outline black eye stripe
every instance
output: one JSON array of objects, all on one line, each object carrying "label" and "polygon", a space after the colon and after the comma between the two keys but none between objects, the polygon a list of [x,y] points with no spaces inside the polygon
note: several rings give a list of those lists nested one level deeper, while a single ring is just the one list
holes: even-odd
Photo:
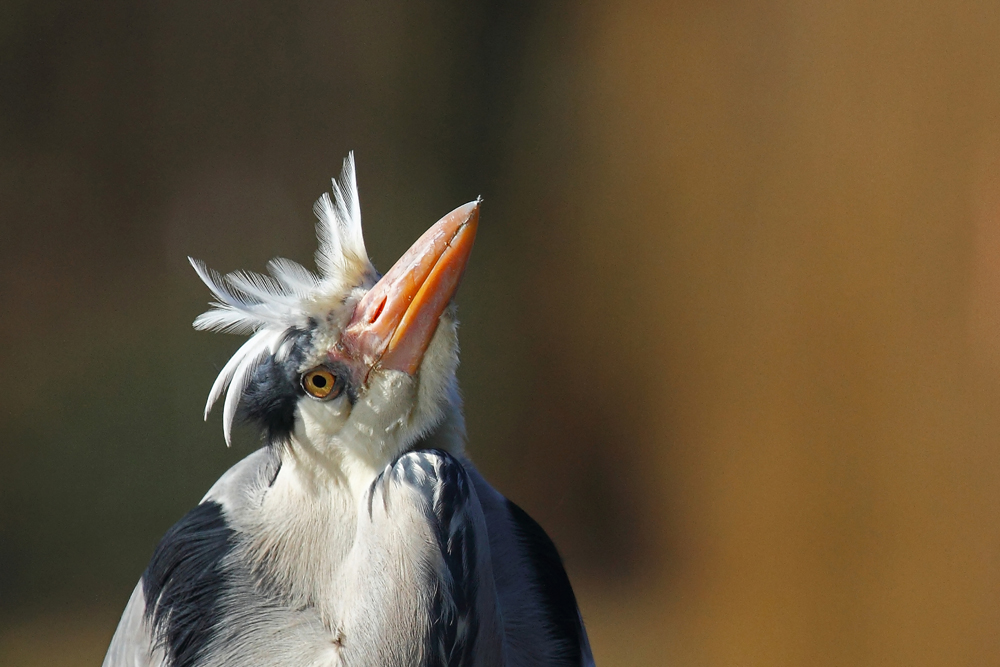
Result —
[{"label": "black eye stripe", "polygon": [[305,393],[298,370],[301,366],[305,350],[310,340],[310,333],[300,330],[290,330],[286,337],[290,345],[286,358],[279,362],[271,354],[264,359],[245,388],[239,408],[241,418],[250,421],[262,429],[266,441],[273,444],[287,439],[294,427],[299,398]]}]

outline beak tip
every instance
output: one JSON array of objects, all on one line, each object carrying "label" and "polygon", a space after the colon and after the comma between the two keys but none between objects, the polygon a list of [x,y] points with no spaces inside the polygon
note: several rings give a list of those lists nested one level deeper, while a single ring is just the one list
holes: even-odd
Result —
[{"label": "beak tip", "polygon": [[478,213],[483,201],[481,197],[477,197],[476,199],[461,207],[466,214],[467,219],[475,217],[478,218]]},{"label": "beak tip", "polygon": [[478,197],[474,200],[462,207],[463,211],[462,211],[464,219],[460,225],[460,227],[471,227],[471,231],[475,232],[478,225],[480,208],[482,203],[482,197]]}]

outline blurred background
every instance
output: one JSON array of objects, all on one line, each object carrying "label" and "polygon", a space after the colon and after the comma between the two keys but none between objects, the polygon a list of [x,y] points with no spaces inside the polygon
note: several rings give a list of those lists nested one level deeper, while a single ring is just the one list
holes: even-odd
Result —
[{"label": "blurred background", "polygon": [[223,271],[262,268],[275,255],[310,264],[315,244],[311,205],[355,149],[369,252],[382,271],[437,217],[480,194],[486,199],[477,246],[459,297],[470,454],[494,485],[532,513],[557,541],[574,582],[599,665],[1000,665],[1000,9],[991,2],[473,2],[35,2],[3,0],[0,33],[0,665],[99,665],[125,602],[161,535],[234,463],[257,446],[247,430],[226,450],[218,414],[200,419],[208,388],[241,339],[191,330],[210,297],[185,260],[190,254]]}]

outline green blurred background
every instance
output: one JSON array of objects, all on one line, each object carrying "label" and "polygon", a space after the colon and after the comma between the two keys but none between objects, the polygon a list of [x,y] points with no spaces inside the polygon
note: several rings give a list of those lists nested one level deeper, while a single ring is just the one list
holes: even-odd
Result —
[{"label": "green blurred background", "polygon": [[369,252],[383,271],[437,217],[480,194],[486,199],[477,246],[459,297],[470,453],[496,487],[527,508],[550,531],[566,558],[600,665],[1000,665],[1000,9],[991,2],[358,2],[5,2],[0,28],[0,665],[98,665],[125,602],[159,538],[256,439],[244,430],[227,451],[217,415],[200,420],[207,389],[240,339],[191,330],[209,295],[186,262],[189,253],[219,270],[260,269],[274,255],[310,263],[314,242],[311,206],[350,149],[355,149]]}]

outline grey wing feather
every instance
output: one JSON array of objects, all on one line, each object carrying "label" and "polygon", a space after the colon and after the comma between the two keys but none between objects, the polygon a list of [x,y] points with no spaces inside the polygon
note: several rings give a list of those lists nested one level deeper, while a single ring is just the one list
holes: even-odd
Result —
[{"label": "grey wing feather", "polygon": [[[133,591],[115,633],[103,663],[104,667],[167,667],[170,663],[169,641],[164,641],[163,627],[156,625],[156,615],[149,612],[158,602],[153,599],[153,607],[147,608],[146,591],[151,570],[147,569]],[[225,508],[226,512],[239,516],[249,504],[255,504],[258,496],[274,478],[280,465],[280,460],[276,452],[270,448],[265,447],[251,454],[230,468],[213,486],[203,500],[201,507],[207,502],[216,503]],[[150,564],[155,563],[165,546],[162,541]],[[169,622],[169,613],[162,620]]]},{"label": "grey wing feather", "polygon": [[361,529],[348,563],[351,579],[358,583],[345,628],[348,639],[343,663],[355,665],[442,667],[498,667],[503,664],[502,634],[488,556],[487,528],[474,491],[462,462],[439,450],[410,451],[386,468],[369,490],[370,502],[360,514]]},{"label": "grey wing feather", "polygon": [[166,657],[162,649],[155,646],[152,630],[145,616],[145,601],[141,581],[134,589],[114,635],[103,663],[103,667],[166,667]]},{"label": "grey wing feather", "polygon": [[509,667],[524,667],[538,665],[563,665],[567,667],[593,667],[594,663],[587,635],[576,601],[557,552],[543,530],[519,508],[490,486],[470,463],[465,465],[475,487],[488,526],[490,551],[497,594],[502,609],[506,654]]},{"label": "grey wing feather", "polygon": [[273,482],[281,467],[281,461],[278,451],[272,447],[268,446],[257,450],[234,465],[215,482],[201,502],[212,500],[223,506],[230,517],[237,519],[248,505],[253,508],[257,506],[264,491]]}]

